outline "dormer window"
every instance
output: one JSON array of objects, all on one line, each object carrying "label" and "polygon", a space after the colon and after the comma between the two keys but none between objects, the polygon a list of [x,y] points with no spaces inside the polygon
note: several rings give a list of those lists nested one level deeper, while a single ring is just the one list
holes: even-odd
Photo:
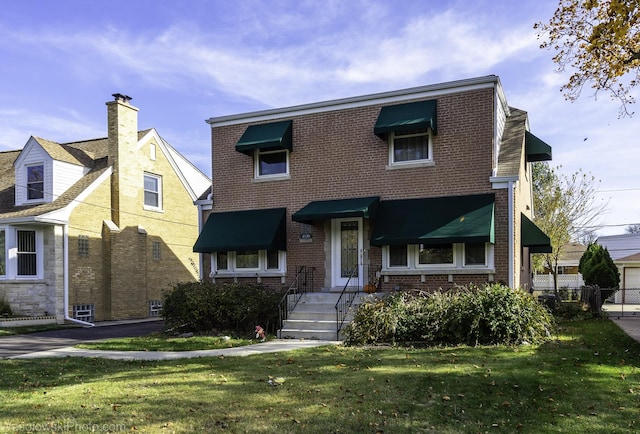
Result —
[{"label": "dormer window", "polygon": [[27,171],[27,200],[39,200],[44,198],[44,164],[38,164],[36,165],[31,165],[26,167]]}]

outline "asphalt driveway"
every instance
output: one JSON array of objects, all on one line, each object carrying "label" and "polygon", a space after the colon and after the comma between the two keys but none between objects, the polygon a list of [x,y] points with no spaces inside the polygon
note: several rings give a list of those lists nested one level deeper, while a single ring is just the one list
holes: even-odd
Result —
[{"label": "asphalt driveway", "polygon": [[81,327],[4,337],[0,337],[0,358],[7,358],[30,353],[72,346],[78,343],[112,338],[145,336],[162,330],[165,323],[161,320],[119,323],[99,323],[94,327]]}]

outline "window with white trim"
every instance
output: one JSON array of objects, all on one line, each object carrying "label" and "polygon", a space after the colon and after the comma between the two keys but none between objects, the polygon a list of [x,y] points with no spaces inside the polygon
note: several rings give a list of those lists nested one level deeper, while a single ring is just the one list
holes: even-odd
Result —
[{"label": "window with white trim", "polygon": [[265,150],[257,149],[255,152],[255,178],[271,178],[287,176],[289,175],[289,152],[287,149]]},{"label": "window with white trim", "polygon": [[144,176],[144,208],[147,209],[162,210],[162,178],[161,176],[145,173]]},{"label": "window with white trim", "polygon": [[286,257],[286,251],[270,250],[246,250],[240,251],[215,252],[212,256],[212,270],[217,273],[238,273],[249,272],[254,273],[269,272],[282,273],[285,271]]},{"label": "window with white trim", "polygon": [[435,245],[409,245],[383,246],[383,271],[404,270],[409,271],[413,270],[418,274],[424,271],[444,270],[448,272],[452,270],[471,269],[487,269],[493,267],[493,244],[487,243],[452,243]]},{"label": "window with white trim", "polygon": [[27,174],[27,200],[39,200],[44,198],[44,164],[37,164],[33,165],[26,166]]},{"label": "window with white trim", "polygon": [[38,275],[37,264],[36,230],[17,230],[16,234],[17,238],[17,276],[34,276]]},{"label": "window with white trim", "polygon": [[433,162],[432,151],[432,141],[430,129],[419,129],[400,132],[393,132],[389,133],[389,165],[400,165],[421,162]]}]

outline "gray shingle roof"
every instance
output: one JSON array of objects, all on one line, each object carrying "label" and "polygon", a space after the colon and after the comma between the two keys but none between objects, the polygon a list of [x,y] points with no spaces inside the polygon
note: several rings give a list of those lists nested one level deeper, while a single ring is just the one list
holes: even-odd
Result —
[{"label": "gray shingle roof", "polygon": [[510,108],[511,114],[506,120],[505,126],[499,152],[497,170],[496,176],[517,176],[519,173],[522,156],[524,152],[525,134],[527,119],[527,112],[514,108]]}]

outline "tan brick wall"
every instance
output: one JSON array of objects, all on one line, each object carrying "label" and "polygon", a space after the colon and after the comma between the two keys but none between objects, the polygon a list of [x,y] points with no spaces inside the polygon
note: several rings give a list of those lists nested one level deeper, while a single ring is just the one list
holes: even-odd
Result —
[{"label": "tan brick wall", "polygon": [[[287,207],[287,239],[288,282],[292,277],[296,266],[307,265],[316,267],[316,281],[325,275],[325,223],[319,222],[313,224],[313,243],[299,242],[300,224],[291,221],[291,214],[315,200],[378,196],[383,200],[488,193],[496,193],[496,270],[495,281],[508,281],[507,245],[508,227],[507,192],[493,190],[489,179],[492,173],[494,126],[494,89],[483,89],[445,95],[437,97],[437,134],[433,138],[433,152],[434,166],[388,170],[388,143],[372,133],[381,106],[363,107],[283,118],[293,120],[293,150],[290,154],[290,179],[270,182],[253,182],[253,158],[235,151],[235,145],[250,123],[212,128],[212,160],[214,212],[234,210]],[[369,253],[373,267],[380,265],[380,248],[373,247]],[[429,286],[438,284],[444,277],[429,277]],[[420,275],[402,279],[420,283]],[[489,276],[483,275],[475,277],[484,283]],[[206,259],[205,264],[208,275],[210,262]],[[371,233],[364,233],[366,239]]]},{"label": "tan brick wall", "polygon": [[[96,304],[96,320],[139,318],[148,317],[148,301],[162,299],[162,291],[168,289],[173,282],[197,280],[199,275],[197,254],[191,252],[198,235],[198,212],[186,190],[158,145],[154,143],[157,149],[155,161],[150,159],[149,143],[131,153],[121,164],[120,172],[127,172],[127,182],[135,183],[134,188],[126,188],[126,194],[120,196],[118,218],[120,222],[119,231],[112,232],[103,228],[103,221],[111,219],[111,181],[105,181],[75,209],[71,216],[69,232],[70,262],[70,308],[74,304]],[[143,179],[145,171],[162,177],[162,212],[144,210]],[[78,256],[78,235],[87,235],[89,239],[89,257]],[[156,260],[152,256],[154,240],[160,243],[160,259]]]}]

